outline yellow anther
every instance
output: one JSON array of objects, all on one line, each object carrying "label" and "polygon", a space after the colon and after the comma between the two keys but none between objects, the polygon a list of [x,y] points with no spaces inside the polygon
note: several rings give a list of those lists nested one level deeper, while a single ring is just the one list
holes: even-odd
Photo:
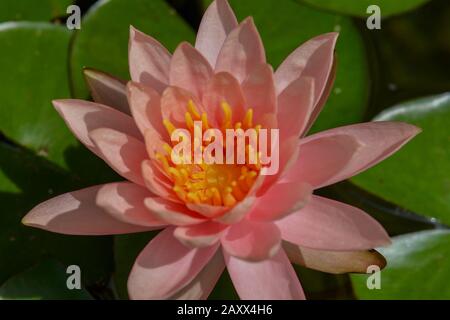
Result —
[{"label": "yellow anther", "polygon": [[170,167],[167,158],[163,155],[159,153],[156,153],[156,159],[159,160],[163,167],[163,169],[169,176],[170,174],[169,169]]},{"label": "yellow anther", "polygon": [[163,121],[163,125],[164,125],[166,129],[170,136],[171,134],[172,136],[173,131],[177,129],[175,127],[168,119],[164,119]]},{"label": "yellow anther", "polygon": [[201,117],[199,112],[193,100],[189,100],[188,103],[188,111],[191,113],[195,120],[200,120]]},{"label": "yellow anther", "polygon": [[232,116],[232,111],[231,106],[225,101],[221,103],[221,106],[224,113],[224,117],[223,126],[225,128],[230,128],[231,124]]},{"label": "yellow anther", "polygon": [[236,122],[235,125],[235,130],[243,128],[242,127],[242,122]]},{"label": "yellow anther", "polygon": [[237,202],[233,195],[230,193],[224,193],[223,198],[223,202],[225,206],[230,207],[234,206],[236,203]]},{"label": "yellow anther", "polygon": [[246,113],[244,119],[244,124],[245,128],[251,128],[253,125],[253,109],[251,108],[249,108]]},{"label": "yellow anther", "polygon": [[213,205],[219,206],[222,205],[222,202],[220,193],[218,189],[214,187],[210,189],[212,193],[212,199]]},{"label": "yellow anther", "polygon": [[194,122],[192,118],[191,113],[187,112],[185,114],[185,120],[187,128],[191,130],[194,126]]},{"label": "yellow anther", "polygon": [[165,143],[163,145],[164,152],[165,151],[168,156],[171,156],[172,150],[172,148],[169,144]]},{"label": "yellow anther", "polygon": [[172,167],[169,168],[169,174],[170,172],[171,176],[174,180],[176,184],[180,185],[184,183],[184,180],[180,172],[176,169]]},{"label": "yellow anther", "polygon": [[197,192],[188,192],[187,194],[187,198],[189,201],[194,203],[197,204],[201,203],[200,197],[199,196]]},{"label": "yellow anther", "polygon": [[186,192],[179,186],[175,185],[173,188],[174,191],[181,200],[186,201],[187,201]]},{"label": "yellow anther", "polygon": [[208,121],[207,115],[204,111],[204,113],[202,113],[201,118],[203,129],[204,130],[206,130],[210,128]]}]

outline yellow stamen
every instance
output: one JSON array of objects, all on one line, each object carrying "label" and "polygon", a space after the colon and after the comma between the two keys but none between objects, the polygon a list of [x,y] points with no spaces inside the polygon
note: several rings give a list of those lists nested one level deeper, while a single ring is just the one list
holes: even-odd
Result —
[{"label": "yellow stamen", "polygon": [[188,111],[191,113],[195,120],[200,120],[201,118],[200,114],[193,100],[189,100],[188,105]]}]

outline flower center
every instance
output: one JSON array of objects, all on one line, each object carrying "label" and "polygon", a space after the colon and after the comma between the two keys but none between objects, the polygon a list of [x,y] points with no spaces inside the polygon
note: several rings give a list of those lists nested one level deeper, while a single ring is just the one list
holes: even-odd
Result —
[{"label": "flower center", "polygon": [[[246,196],[260,172],[261,166],[259,159],[260,154],[254,153],[256,161],[251,161],[250,152],[251,148],[250,139],[244,137],[245,161],[229,163],[223,164],[202,162],[198,163],[194,161],[189,163],[174,161],[171,156],[175,143],[164,145],[165,155],[160,153],[156,155],[166,173],[173,183],[173,190],[184,203],[206,204],[218,206],[232,207]],[[233,120],[232,108],[225,101],[221,105],[224,116],[218,128],[213,128],[208,120],[208,116],[204,111],[201,115],[193,101],[189,101],[187,111],[185,115],[185,128],[195,136],[195,121],[201,121],[202,127],[209,129],[219,129],[223,135],[227,129],[240,129],[244,130],[255,129],[257,139],[261,125],[253,126],[253,110],[248,108],[241,122]],[[164,119],[163,123],[170,136],[177,128],[168,119]],[[215,142],[216,138],[206,141],[202,140],[199,147],[202,151],[210,144]],[[226,145],[222,143],[221,148],[222,156],[227,157]],[[194,138],[190,138],[195,146]],[[239,138],[233,137],[234,142]],[[232,147],[239,146],[239,142]],[[191,148],[192,155],[195,149]]]}]

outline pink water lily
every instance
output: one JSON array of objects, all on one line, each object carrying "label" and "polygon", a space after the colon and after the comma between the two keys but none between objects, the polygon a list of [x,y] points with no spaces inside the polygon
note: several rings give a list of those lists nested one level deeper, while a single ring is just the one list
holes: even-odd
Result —
[{"label": "pink water lily", "polygon": [[[141,252],[135,262],[128,280],[129,296],[134,299],[206,299],[226,266],[238,294],[243,299],[304,299],[305,295],[291,262],[330,273],[363,272],[372,264],[384,265],[384,258],[372,249],[390,243],[389,237],[381,225],[360,209],[312,194],[314,190],[346,179],[378,163],[396,151],[420,131],[416,126],[397,122],[371,122],[336,128],[305,137],[328,97],[334,78],[334,50],[338,35],[334,33],[321,35],[305,43],[288,56],[275,72],[266,60],[263,44],[252,19],[248,18],[239,23],[226,0],[216,0],[208,8],[200,25],[195,46],[182,42],[172,55],[155,39],[131,27],[129,49],[130,82],[126,83],[102,72],[86,69],[85,74],[95,102],[76,100],[56,100],[54,106],[80,141],[128,181],[95,186],[61,195],[40,204],[25,216],[23,224],[59,233],[78,235],[111,235],[163,229]],[[194,119],[211,128],[279,128],[281,142],[278,174],[269,176],[261,175],[262,167],[257,165],[175,165],[169,156],[172,145],[169,134],[176,128],[191,129]]]}]

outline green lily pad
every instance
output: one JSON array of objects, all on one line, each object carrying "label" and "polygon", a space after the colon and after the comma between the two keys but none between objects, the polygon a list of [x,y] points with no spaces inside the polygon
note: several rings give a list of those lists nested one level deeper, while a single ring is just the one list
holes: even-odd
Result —
[{"label": "green lily pad", "polygon": [[2,206],[0,217],[0,284],[16,273],[20,272],[39,262],[45,257],[52,257],[58,260],[66,266],[74,264],[80,266],[83,274],[83,281],[89,285],[103,282],[109,278],[113,267],[112,242],[110,237],[93,237],[71,236],[56,234],[22,225],[20,221],[25,214],[37,204],[52,197],[65,192],[85,187],[84,183],[56,166],[50,162],[24,149],[10,146],[0,141],[0,202]]},{"label": "green lily pad", "polygon": [[56,261],[52,260],[46,260],[33,268],[14,276],[4,283],[0,288],[0,299],[15,300],[15,299],[26,300],[89,300],[93,298],[84,288],[69,290],[66,284],[67,279],[70,275],[66,273],[64,267]]},{"label": "green lily pad", "polygon": [[387,266],[381,273],[381,288],[369,290],[367,287],[368,275],[352,275],[352,282],[356,296],[361,299],[450,299],[450,286],[447,285],[450,281],[450,259],[447,258],[450,254],[450,231],[446,230],[436,230],[432,231],[425,231],[396,237],[390,247],[379,250],[386,258],[388,262]]},{"label": "green lily pad", "polygon": [[63,166],[65,165],[64,153],[67,147],[77,147],[77,142],[51,104],[52,99],[69,97],[69,88],[67,78],[67,56],[70,34],[66,28],[44,23],[18,22],[20,23],[5,23],[0,25],[0,41],[2,48],[0,59],[0,69],[6,80],[0,87],[0,93],[2,101],[0,105],[0,131],[10,139]]},{"label": "green lily pad", "polygon": [[334,88],[321,114],[310,132],[316,132],[335,127],[358,122],[362,120],[368,100],[369,84],[369,73],[365,49],[361,35],[350,18],[331,13],[323,12],[307,6],[299,4],[291,0],[248,0],[244,1],[230,0],[230,4],[235,11],[240,21],[248,16],[253,16],[257,27],[261,34],[266,50],[268,60],[275,68],[294,50],[301,44],[314,37],[321,34],[336,31],[340,33],[337,45],[337,74]]},{"label": "green lily pad", "polygon": [[31,21],[47,21],[53,18],[66,15],[66,9],[72,2],[72,0],[40,0],[38,5],[35,0],[2,0],[0,3],[0,22],[7,21],[18,21],[22,20]]},{"label": "green lily pad", "polygon": [[353,183],[375,195],[421,215],[434,218],[445,224],[450,225],[450,133],[449,129],[450,123],[450,93],[419,99],[396,106],[381,113],[375,120],[380,121],[401,121],[413,124],[422,128],[423,132],[416,137],[399,151],[378,165],[351,179]]},{"label": "green lily pad", "polygon": [[129,30],[130,24],[157,39],[171,51],[183,40],[192,42],[194,33],[192,29],[179,17],[175,10],[162,0],[131,0],[127,1],[116,0],[102,1],[92,7],[82,20],[82,28],[76,33],[72,47],[70,64],[71,68],[72,87],[74,95],[79,98],[88,98],[88,91],[85,84],[82,72],[83,67],[89,67],[101,70],[115,75],[124,79],[129,79],[128,66],[128,50]]},{"label": "green lily pad", "polygon": [[367,8],[372,5],[376,5],[380,7],[382,17],[386,17],[403,13],[417,8],[431,0],[355,0],[342,0],[338,1],[332,0],[297,0],[319,8],[332,11],[343,14],[364,17],[370,16],[367,13]]}]

